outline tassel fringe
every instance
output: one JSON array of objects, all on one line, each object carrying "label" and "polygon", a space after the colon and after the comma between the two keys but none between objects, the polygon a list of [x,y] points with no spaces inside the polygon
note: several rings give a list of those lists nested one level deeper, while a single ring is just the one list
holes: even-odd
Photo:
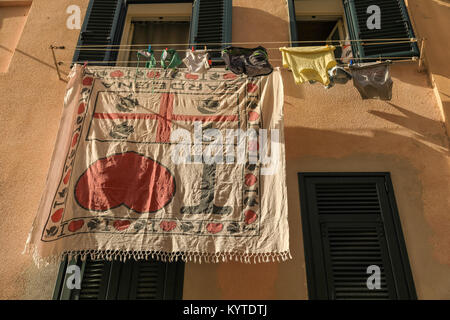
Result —
[{"label": "tassel fringe", "polygon": [[40,257],[35,247],[27,246],[23,253],[31,254],[36,265],[40,267],[61,262],[67,257],[70,260],[74,258],[79,258],[83,261],[89,258],[93,260],[109,260],[107,261],[118,260],[124,262],[131,259],[138,260],[148,260],[150,259],[165,262],[174,262],[178,261],[200,263],[214,263],[235,261],[245,263],[277,262],[286,261],[293,258],[289,251],[264,253],[228,252],[209,253],[207,252],[175,252],[153,251],[114,250],[92,250],[66,251],[61,254],[44,257]]}]

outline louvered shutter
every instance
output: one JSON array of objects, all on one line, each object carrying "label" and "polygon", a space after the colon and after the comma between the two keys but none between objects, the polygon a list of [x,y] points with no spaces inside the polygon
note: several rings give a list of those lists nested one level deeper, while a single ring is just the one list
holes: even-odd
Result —
[{"label": "louvered shutter", "polygon": [[295,10],[295,5],[294,0],[287,0],[288,7],[289,19],[290,37],[291,41],[295,41],[291,44],[292,47],[299,46],[298,40],[297,27],[296,17]]},{"label": "louvered shutter", "polygon": [[125,4],[124,0],[91,0],[88,7],[78,41],[78,46],[99,46],[97,47],[91,47],[95,50],[76,50],[73,61],[81,63],[87,61],[94,65],[110,65],[115,63],[108,62],[102,63],[102,61],[114,61],[117,57],[117,51],[109,50],[111,45],[119,44],[120,33],[125,15]]},{"label": "louvered shutter", "polygon": [[[232,0],[194,0],[191,29],[191,44],[200,44],[195,48],[202,49],[206,44],[208,49],[220,49],[226,46],[231,43],[232,25]],[[220,50],[216,52],[211,52],[210,56],[215,63],[222,63]],[[216,45],[218,44],[225,44],[223,45]]]},{"label": "louvered shutter", "polygon": [[[344,0],[345,13],[351,40],[386,39],[409,39],[414,38],[414,34],[406,7],[403,0]],[[371,57],[410,57],[419,55],[417,44],[413,42],[391,43],[387,44],[369,45],[370,41],[366,41],[364,45],[360,42],[352,42],[352,48],[355,56],[368,58]],[[381,14],[381,29],[368,29],[367,24],[367,19],[372,15],[367,13],[367,8],[372,5],[376,5],[380,8]],[[371,43],[382,42],[387,42],[382,40]]]},{"label": "louvered shutter", "polygon": [[[112,263],[107,261],[93,261],[89,259],[85,261],[78,260],[64,261],[61,264],[53,299],[58,300],[103,300],[107,299],[107,291],[109,286]],[[80,289],[68,289],[67,284],[68,279],[71,274],[67,273],[67,268],[71,265],[75,265],[80,268],[81,284]]]},{"label": "louvered shutter", "polygon": [[[62,263],[53,299],[70,300],[162,300],[182,299],[184,268],[184,263],[180,262],[164,263],[166,262],[139,260],[141,261],[129,260],[125,262],[115,261],[95,261],[88,259],[85,261],[73,261],[69,263],[65,262]],[[75,264],[81,268],[81,289],[67,289],[66,283],[69,275],[66,274],[67,266]]]},{"label": "louvered shutter", "polygon": [[[415,299],[416,295],[397,212],[390,180],[388,174],[314,174],[299,174],[302,219],[309,294],[311,299]],[[367,280],[371,274],[367,274],[367,268],[372,265],[380,267],[381,288],[370,290],[367,286]]]}]

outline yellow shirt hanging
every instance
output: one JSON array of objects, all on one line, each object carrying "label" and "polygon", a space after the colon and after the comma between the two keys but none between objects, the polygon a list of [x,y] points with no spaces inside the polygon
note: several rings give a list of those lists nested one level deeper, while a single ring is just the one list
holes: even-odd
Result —
[{"label": "yellow shirt hanging", "polygon": [[289,47],[291,48],[284,47],[279,49],[282,53],[283,63],[283,67],[291,69],[293,73],[296,84],[301,84],[307,81],[313,80],[321,83],[325,86],[329,84],[329,79],[327,71],[337,64],[334,55],[335,46],[327,45],[325,46],[301,47]]}]

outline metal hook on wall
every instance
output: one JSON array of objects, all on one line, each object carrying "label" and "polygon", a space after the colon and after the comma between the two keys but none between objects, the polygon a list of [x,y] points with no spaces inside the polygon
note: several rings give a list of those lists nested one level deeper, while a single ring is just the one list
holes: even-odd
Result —
[{"label": "metal hook on wall", "polygon": [[52,54],[54,63],[58,76],[59,80],[66,80],[61,77],[61,73],[59,67],[59,66],[63,64],[63,62],[58,62],[56,58],[55,50],[63,50],[66,48],[63,46],[58,46],[50,45],[50,47],[48,47],[52,50]]}]

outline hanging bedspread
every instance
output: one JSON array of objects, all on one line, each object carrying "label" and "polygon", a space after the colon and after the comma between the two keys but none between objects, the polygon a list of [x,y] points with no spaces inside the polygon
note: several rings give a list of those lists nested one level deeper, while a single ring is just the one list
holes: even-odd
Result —
[{"label": "hanging bedspread", "polygon": [[229,260],[247,262],[284,261],[290,257],[285,174],[283,125],[283,86],[279,69],[266,76],[251,78],[214,67],[203,74],[192,74],[183,70],[143,69],[107,67],[86,67],[75,65],[70,76],[60,127],[45,189],[26,247],[38,265],[56,261],[66,256],[97,259],[149,259],[218,262]]}]

